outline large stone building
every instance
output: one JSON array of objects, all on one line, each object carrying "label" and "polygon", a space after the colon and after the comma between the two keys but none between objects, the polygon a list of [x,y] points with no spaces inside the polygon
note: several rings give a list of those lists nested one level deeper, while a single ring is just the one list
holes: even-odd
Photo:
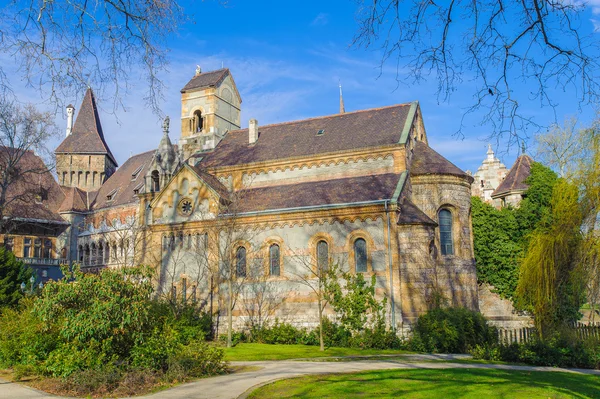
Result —
[{"label": "large stone building", "polygon": [[[68,135],[56,150],[58,179],[65,197],[57,211],[69,225],[55,244],[66,252],[66,259],[79,262],[85,270],[145,263],[156,267],[159,291],[176,300],[196,300],[224,316],[229,291],[238,296],[233,313],[240,328],[261,311],[258,297],[264,298],[268,289],[272,315],[299,324],[317,323],[314,278],[318,270],[336,264],[348,271],[376,277],[378,297],[387,297],[389,322],[398,326],[408,323],[427,310],[431,298],[440,293],[453,304],[477,309],[478,297],[473,251],[470,204],[472,178],[430,147],[418,102],[338,114],[278,124],[262,125],[252,118],[247,129],[240,129],[241,99],[229,69],[196,74],[181,90],[181,133],[178,148],[170,140],[168,119],[163,126],[164,133],[157,150],[134,155],[118,168],[105,140],[92,91],[88,91],[74,124],[67,129]],[[223,283],[228,271],[234,274],[230,284]]]}]

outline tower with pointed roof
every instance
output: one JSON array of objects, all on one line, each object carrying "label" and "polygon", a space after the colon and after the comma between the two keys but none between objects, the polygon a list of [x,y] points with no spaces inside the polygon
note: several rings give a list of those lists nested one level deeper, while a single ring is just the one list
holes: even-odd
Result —
[{"label": "tower with pointed roof", "polygon": [[[68,129],[66,138],[62,142],[55,150],[57,164],[56,167],[59,184],[68,187],[75,187],[88,191],[98,191],[102,185],[115,171],[118,165],[105,140],[98,112],[95,98],[92,89],[88,88],[72,128]],[[75,108],[69,104],[68,113],[71,118]]]},{"label": "tower with pointed roof", "polygon": [[163,123],[163,136],[156,151],[155,152],[145,177],[145,193],[157,193],[162,190],[173,175],[181,165],[181,159],[169,137],[169,117],[167,116]]},{"label": "tower with pointed roof", "polygon": [[229,131],[240,129],[241,98],[228,68],[203,73],[198,66],[194,77],[181,89],[181,138],[180,142],[185,158],[199,151],[213,150],[216,146]]},{"label": "tower with pointed roof", "polygon": [[488,144],[487,156],[486,157],[477,171],[473,176],[474,180],[471,188],[473,197],[474,196],[480,197],[484,202],[493,203],[492,195],[493,191],[502,183],[508,172],[506,166],[496,157],[492,148],[491,144]]}]

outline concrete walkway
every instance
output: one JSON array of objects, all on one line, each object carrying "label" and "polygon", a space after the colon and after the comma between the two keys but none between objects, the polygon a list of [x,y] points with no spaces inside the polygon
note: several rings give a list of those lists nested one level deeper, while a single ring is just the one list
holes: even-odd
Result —
[{"label": "concrete walkway", "polygon": [[[466,368],[478,368],[508,370],[567,372],[600,375],[599,370],[565,369],[543,367],[463,363],[452,363],[452,360],[463,357],[448,355],[406,355],[399,359],[391,359],[352,361],[335,362],[319,361],[271,361],[249,362],[232,362],[231,366],[252,366],[254,370],[202,379],[150,395],[136,398],[195,399],[230,399],[243,398],[257,387],[276,380],[305,375],[316,374],[342,373],[388,369],[408,369],[412,368],[431,369]],[[15,383],[0,381],[0,399],[20,399],[59,398]],[[442,360],[448,362],[432,362],[432,360]]]}]

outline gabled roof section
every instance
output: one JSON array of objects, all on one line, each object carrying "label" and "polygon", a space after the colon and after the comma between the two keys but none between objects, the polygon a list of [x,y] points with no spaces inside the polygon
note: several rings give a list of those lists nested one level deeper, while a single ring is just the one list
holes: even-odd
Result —
[{"label": "gabled roof section", "polygon": [[66,212],[85,212],[89,210],[88,206],[87,195],[84,191],[76,187],[61,187],[65,195],[65,197],[58,211],[59,213]]},{"label": "gabled roof section", "polygon": [[398,105],[315,118],[277,124],[259,126],[259,139],[250,146],[248,138],[248,129],[231,131],[221,141],[213,152],[205,154],[201,163],[202,167],[209,168],[272,161],[289,158],[309,156],[398,144],[406,125],[409,114],[415,103],[407,103]]},{"label": "gabled roof section", "polygon": [[185,165],[193,170],[198,176],[202,180],[213,190],[221,197],[225,199],[229,199],[229,191],[214,175],[210,174],[201,168],[197,166],[191,166],[186,163]]},{"label": "gabled roof section", "polygon": [[[113,206],[120,206],[138,203],[138,198],[134,191],[144,181],[144,177],[151,163],[155,150],[147,152],[135,155],[131,157],[106,181],[95,195],[94,199],[91,206],[92,210],[96,210]],[[110,201],[106,198],[111,192],[117,192]]]},{"label": "gabled roof section", "polygon": [[218,70],[201,73],[193,77],[181,90],[182,93],[192,90],[210,87],[215,87],[224,80],[226,76],[230,74],[229,68],[224,68]]},{"label": "gabled roof section", "polygon": [[492,194],[492,198],[496,198],[515,191],[522,192],[528,189],[528,185],[524,183],[531,173],[531,164],[535,161],[529,156],[525,154],[519,156],[505,178]]},{"label": "gabled roof section", "polygon": [[55,153],[78,154],[104,154],[108,156],[115,165],[118,165],[104,138],[96,103],[95,97],[91,88],[88,88],[85,95],[73,126],[72,133],[64,139],[62,143],[56,148]]},{"label": "gabled roof section", "polygon": [[415,145],[415,150],[411,167],[411,176],[428,175],[451,175],[468,178],[471,183],[474,179],[423,142],[417,141]]}]

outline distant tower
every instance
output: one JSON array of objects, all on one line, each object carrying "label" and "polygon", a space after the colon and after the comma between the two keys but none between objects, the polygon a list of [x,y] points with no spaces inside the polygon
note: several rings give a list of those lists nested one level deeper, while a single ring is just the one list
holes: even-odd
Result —
[{"label": "distant tower", "polygon": [[241,98],[228,68],[203,73],[198,65],[194,76],[184,87],[181,91],[182,95],[181,111],[181,138],[179,142],[183,149],[184,158],[187,158],[195,152],[213,150],[228,131],[239,129],[240,125]]},{"label": "distant tower", "polygon": [[88,191],[96,191],[115,171],[118,165],[105,140],[102,129],[94,95],[92,90],[88,88],[75,121],[73,124],[74,107],[70,104],[67,108],[67,122],[66,137],[55,151],[57,163],[56,167],[59,184],[69,187],[76,187]]},{"label": "distant tower", "polygon": [[67,114],[67,120],[66,137],[67,137],[72,134],[73,122],[73,118],[75,109],[73,105],[69,104],[66,108]]},{"label": "distant tower", "polygon": [[491,144],[488,144],[487,156],[486,158],[473,176],[474,180],[472,184],[472,196],[478,196],[484,201],[490,203],[493,201],[491,196],[494,191],[501,183],[507,175],[508,171],[505,165],[497,158],[496,158],[493,150]]}]

